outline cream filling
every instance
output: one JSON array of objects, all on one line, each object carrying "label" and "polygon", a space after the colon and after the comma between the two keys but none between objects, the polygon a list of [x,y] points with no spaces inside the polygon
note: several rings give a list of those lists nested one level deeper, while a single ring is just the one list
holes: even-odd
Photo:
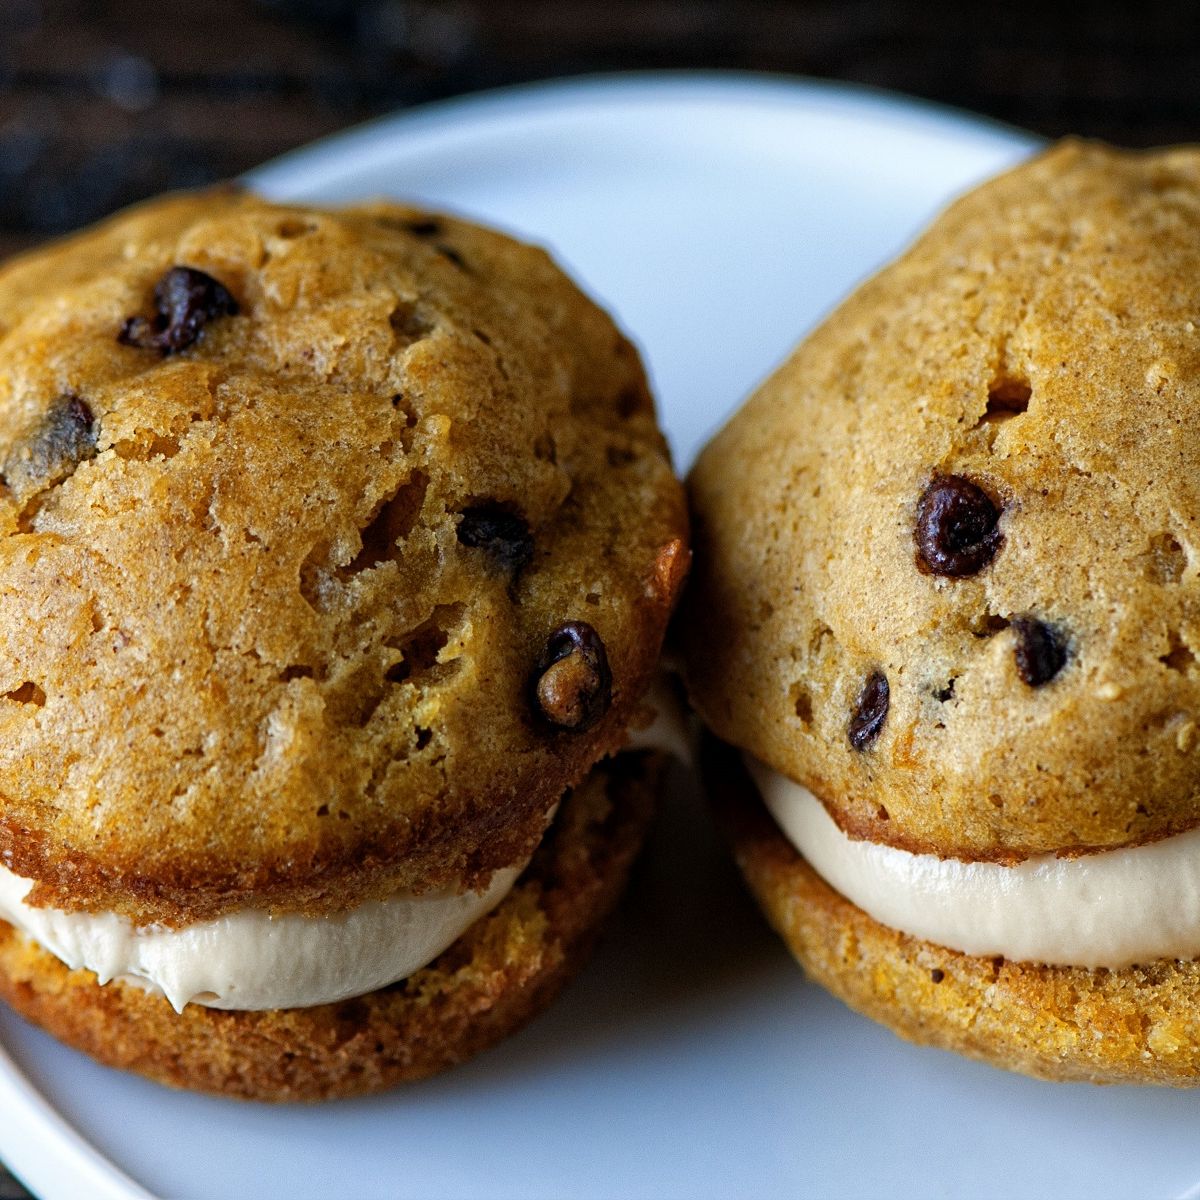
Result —
[{"label": "cream filling", "polygon": [[644,729],[630,729],[626,750],[656,750],[672,756],[684,765],[692,765],[694,756],[692,743],[683,706],[672,689],[665,675],[658,674],[648,690],[644,702],[653,712],[653,719]]},{"label": "cream filling", "polygon": [[[0,916],[72,969],[85,968],[95,973],[100,984],[119,979],[165,996],[178,1012],[189,1002],[220,1009],[253,1010],[309,1007],[362,995],[404,978],[430,963],[509,893],[525,863],[495,872],[485,891],[458,893],[449,890],[419,894],[402,893],[329,916],[274,915],[252,907],[174,929],[159,925],[139,926],[117,913],[67,912],[24,902],[35,882],[0,866]],[[630,749],[659,749],[688,761],[689,749],[682,710],[667,688],[658,682],[646,699],[656,714],[649,727],[631,734]]]},{"label": "cream filling", "polygon": [[1115,969],[1159,959],[1200,958],[1200,828],[1145,845],[1067,858],[1050,854],[1033,857],[1013,866],[939,858],[847,837],[810,791],[747,756],[746,762],[767,807],[790,842],[828,884],[880,923],[905,933],[971,955],[1056,965]]},{"label": "cream filling", "polygon": [[33,881],[0,867],[0,916],[70,967],[92,970],[102,985],[116,978],[164,995],[178,1012],[189,1002],[221,1009],[255,1010],[308,1007],[361,995],[403,978],[428,964],[506,896],[523,868],[518,866],[497,871],[484,892],[400,894],[328,916],[273,915],[262,909],[245,909],[175,929],[156,925],[140,927],[117,913],[71,913],[24,903]]}]

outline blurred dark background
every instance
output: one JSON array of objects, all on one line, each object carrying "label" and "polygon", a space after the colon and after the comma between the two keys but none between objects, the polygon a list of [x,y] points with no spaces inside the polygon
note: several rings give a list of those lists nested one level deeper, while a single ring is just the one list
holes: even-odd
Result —
[{"label": "blurred dark background", "polygon": [[280,152],[382,112],[458,93],[548,77],[621,69],[730,68],[804,74],[862,82],[964,107],[1049,135],[1077,132],[1132,145],[1200,138],[1200,4],[1195,0],[1137,3],[956,3],[939,0],[651,0],[543,0],[539,2],[449,0],[198,0],[0,0],[0,255],[86,222],[145,195],[231,176]]},{"label": "blurred dark background", "polygon": [[[155,192],[226,178],[288,149],[389,110],[469,91],[585,72],[639,69],[726,68],[812,75],[890,88],[976,111],[1048,135],[1081,133],[1132,146],[1200,139],[1200,1],[1148,0],[1142,3],[966,3],[949,0],[552,0],[435,3],[427,0],[0,0],[0,257]],[[26,1195],[0,1166],[0,1200]]]}]

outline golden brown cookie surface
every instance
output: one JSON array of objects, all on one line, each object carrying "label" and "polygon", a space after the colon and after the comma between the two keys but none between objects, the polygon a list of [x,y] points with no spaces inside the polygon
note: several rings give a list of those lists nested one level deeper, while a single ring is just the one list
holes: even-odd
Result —
[{"label": "golden brown cookie surface", "polygon": [[73,971],[0,922],[0,993],[17,1011],[105,1063],[138,1072],[166,1084],[254,1100],[315,1100],[363,1094],[421,1078],[463,1061],[524,1025],[547,1005],[585,959],[603,921],[618,898],[645,833],[665,759],[658,754],[624,754],[597,767],[564,803],[530,866],[498,908],[478,921],[434,963],[395,985],[342,1003],[272,1012],[229,1012],[189,1005],[178,1015],[164,999],[119,982],[100,987],[90,971]]},{"label": "golden brown cookie surface", "polygon": [[[0,671],[0,849],[13,870],[42,880],[41,900],[168,920],[208,917],[246,903],[315,910],[402,888],[473,882],[531,852],[550,806],[604,753],[618,747],[653,667],[673,597],[659,584],[661,552],[686,537],[686,518],[635,351],[542,252],[466,223],[380,203],[338,213],[273,206],[250,196],[219,192],[157,201],[0,269]],[[590,626],[604,650],[603,668],[560,654],[553,712],[539,711],[534,673],[550,669],[546,648],[569,622]]]},{"label": "golden brown cookie surface", "polygon": [[861,288],[802,344],[704,452],[690,480],[696,515],[696,570],[683,621],[690,692],[708,725],[818,795],[847,832],[917,851],[1005,861],[1044,851],[1112,847],[1162,836],[1200,823],[1200,424],[1200,150],[1130,154],[1066,143],[956,202],[904,257]]},{"label": "golden brown cookie surface", "polygon": [[1050,1080],[1195,1086],[1200,1077],[1200,1034],[1194,1017],[1200,1005],[1200,962],[1162,961],[1115,971],[1046,966],[965,955],[882,926],[824,882],[787,841],[756,796],[753,785],[728,748],[709,748],[706,775],[744,877],[772,925],[809,976],[850,1006],[908,1040],[953,1051],[1008,1069]]}]

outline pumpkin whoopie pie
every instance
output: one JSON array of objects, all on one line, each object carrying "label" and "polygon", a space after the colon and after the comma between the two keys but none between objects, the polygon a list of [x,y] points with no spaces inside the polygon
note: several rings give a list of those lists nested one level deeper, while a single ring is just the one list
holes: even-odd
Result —
[{"label": "pumpkin whoopie pie", "polygon": [[619,892],[646,825],[661,757],[651,749],[618,755],[649,715],[644,699],[687,559],[685,509],[635,350],[541,251],[461,221],[384,203],[334,211],[273,205],[245,193],[220,191],[158,200],[0,268],[0,990],[17,1010],[100,1059],[172,1084],[257,1099],[314,1099],[370,1091],[456,1063],[517,1027],[546,1004],[582,957]]},{"label": "pumpkin whoopie pie", "polygon": [[1200,149],[1131,153],[1066,142],[957,201],[904,256],[862,287],[816,330],[707,447],[691,477],[698,568],[682,617],[689,693],[725,749],[713,747],[710,771],[743,871],[771,921],[811,975],[849,1003],[903,1035],[1044,1078],[1189,1084],[1200,1081]]}]

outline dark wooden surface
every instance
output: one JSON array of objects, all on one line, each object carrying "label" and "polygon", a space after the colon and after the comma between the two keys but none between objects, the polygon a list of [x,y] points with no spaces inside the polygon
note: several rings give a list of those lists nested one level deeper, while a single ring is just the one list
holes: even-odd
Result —
[{"label": "dark wooden surface", "polygon": [[432,3],[415,0],[176,0],[0,0],[0,255],[86,222],[143,195],[229,176],[289,148],[389,109],[460,92],[552,76],[625,68],[724,67],[800,73],[865,82],[969,108],[1051,135],[1074,131],[1137,145],[1200,136],[1200,6],[1195,1],[966,4],[944,0],[645,0],[545,0]]},{"label": "dark wooden surface", "polygon": [[[1134,146],[1200,139],[1200,5],[1194,0],[972,4],[954,0],[502,0],[432,3],[419,0],[173,0],[0,0],[0,256],[89,221],[147,194],[226,178],[289,148],[391,109],[472,90],[549,77],[618,69],[733,68],[804,74],[861,82],[961,106],[1052,136],[1076,132]],[[0,1200],[27,1195],[0,1167]]]}]

